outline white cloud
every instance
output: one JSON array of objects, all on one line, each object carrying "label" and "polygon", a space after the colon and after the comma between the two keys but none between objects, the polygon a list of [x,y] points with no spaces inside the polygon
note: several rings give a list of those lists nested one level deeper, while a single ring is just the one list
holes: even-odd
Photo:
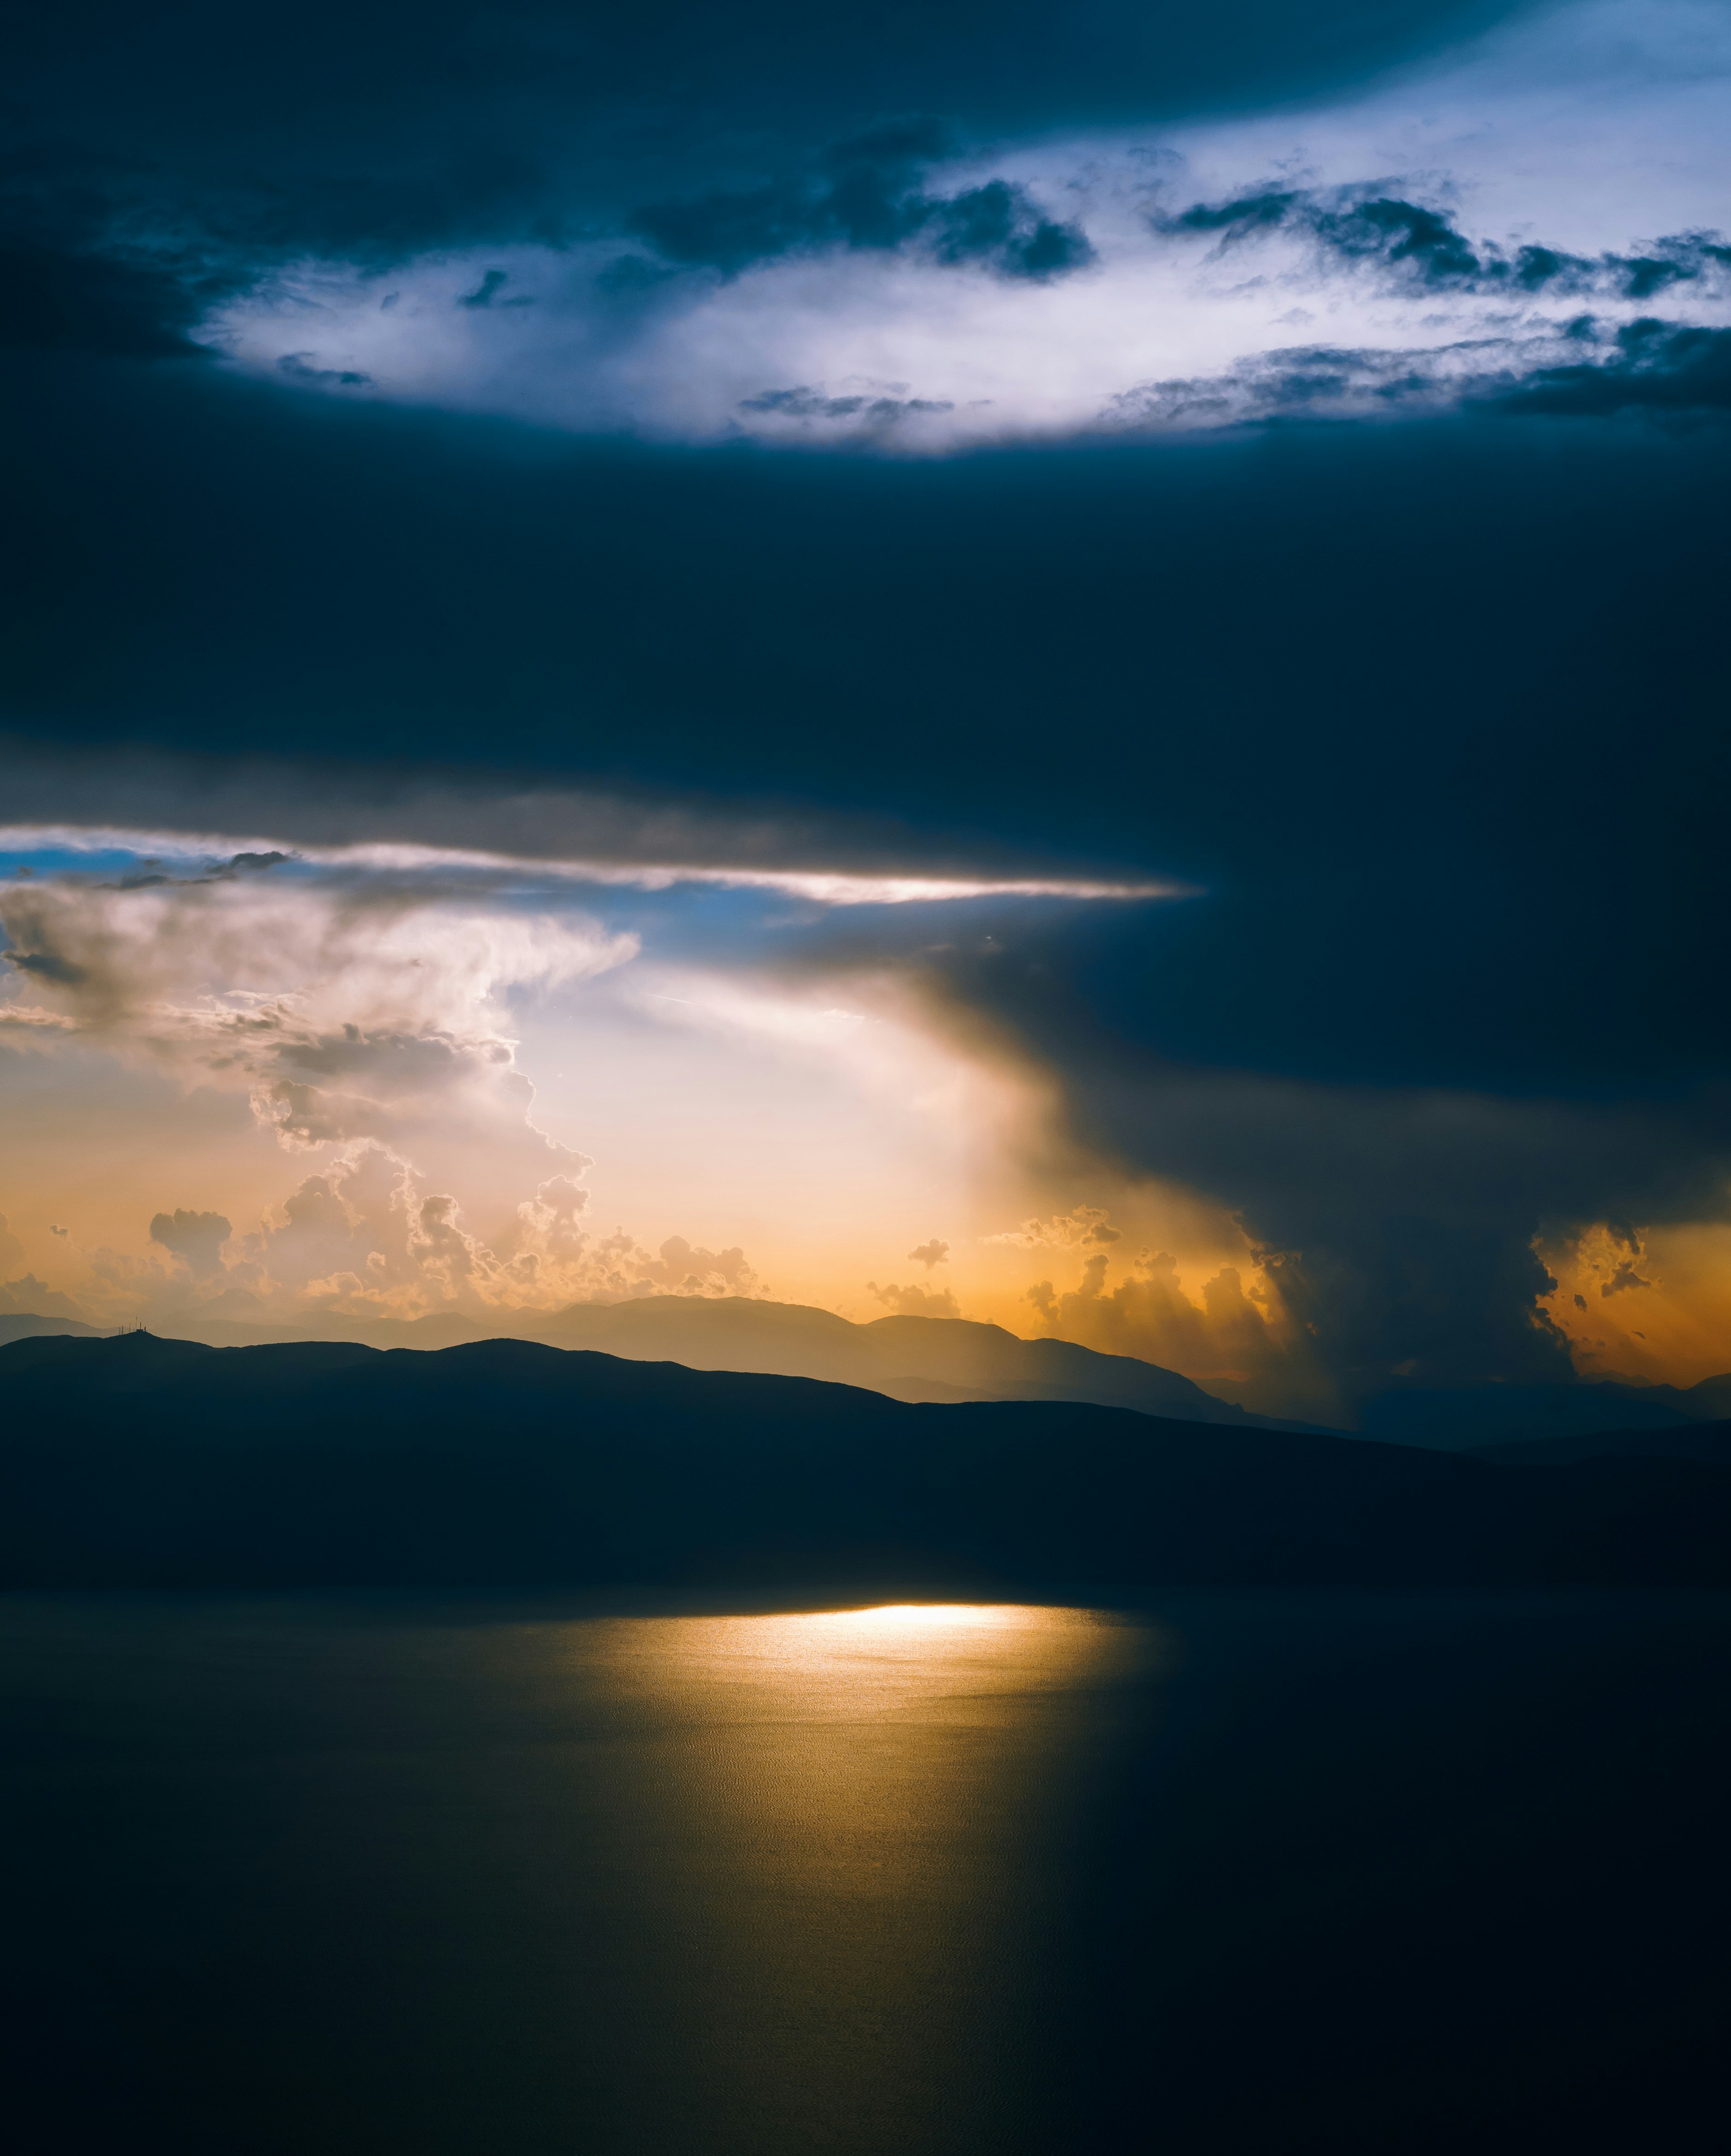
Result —
[{"label": "white cloud", "polygon": [[867,1282],[866,1291],[892,1315],[958,1320],[962,1315],[961,1306],[953,1289],[935,1290],[917,1284],[901,1286],[893,1282],[880,1286],[876,1282]]},{"label": "white cloud", "polygon": [[0,1310],[193,1327],[214,1322],[293,1326],[316,1331],[326,1321],[414,1317],[449,1312],[511,1329],[573,1304],[664,1296],[758,1296],[768,1291],[740,1247],[712,1251],[673,1235],[652,1250],[622,1229],[593,1234],[582,1223],[590,1199],[580,1179],[592,1163],[568,1151],[560,1173],[547,1177],[491,1241],[475,1231],[452,1194],[436,1188],[403,1157],[379,1143],[364,1142],[336,1152],[251,1228],[233,1228],[226,1217],[177,1209],[151,1222],[152,1253],[141,1256],[103,1246],[89,1254],[71,1281],[77,1300],[29,1276],[0,1288]]},{"label": "white cloud", "polygon": [[246,1091],[259,1122],[290,1151],[370,1141],[424,1158],[427,1146],[485,1148],[499,1178],[532,1183],[573,1157],[532,1122],[532,1088],[516,1068],[505,998],[513,990],[564,988],[627,962],[638,947],[583,918],[511,913],[398,889],[341,888],[251,875],[223,881],[145,878],[138,886],[50,878],[0,886],[0,925],[10,945],[3,957],[15,984],[0,1009],[17,1009],[38,1019],[44,1044],[74,1035],[178,1071],[187,1081]]},{"label": "white cloud", "polygon": [[[1190,896],[1188,887],[1174,881],[978,871],[951,873],[865,865],[858,867],[737,866],[700,860],[625,860],[520,853],[392,839],[331,845],[299,841],[291,814],[269,834],[146,829],[107,823],[17,823],[0,827],[0,851],[13,853],[123,854],[187,865],[275,849],[291,850],[297,862],[339,874],[424,879],[444,873],[483,880],[531,875],[568,885],[663,891],[686,883],[723,889],[772,891],[828,906],[947,903],[983,898],[1043,897],[1081,901],[1145,900]],[[556,797],[543,797],[543,808],[557,805]]]},{"label": "white cloud", "polygon": [[[1447,213],[1477,248],[1541,244],[1589,257],[1636,252],[1663,237],[1731,225],[1731,28],[1721,8],[1615,0],[1524,22],[1328,106],[1193,126],[1153,137],[1046,142],[928,176],[946,192],[1001,175],[1051,214],[1083,223],[1095,250],[1091,264],[1045,281],[940,261],[928,251],[825,251],[783,256],[734,275],[681,271],[628,301],[597,282],[619,243],[424,258],[383,275],[333,260],[286,270],[214,316],[206,334],[239,367],[331,393],[510,414],[543,425],[706,441],[742,435],[791,444],[866,443],[924,451],[1123,425],[1207,425],[1256,415],[1237,399],[1148,399],[1145,385],[1240,375],[1297,345],[1407,356],[1437,378],[1433,403],[1458,393],[1472,349],[1490,377],[1551,364],[1565,326],[1589,304],[1605,336],[1652,309],[1650,299],[1604,279],[1594,291],[1437,285],[1388,259],[1346,256],[1293,225],[1223,249],[1218,234],[1162,225],[1177,210],[1269,186],[1398,196]],[[1663,311],[1686,325],[1731,322],[1725,279],[1714,273],[1671,285]],[[508,278],[512,306],[461,304],[489,271]]]},{"label": "white cloud", "polygon": [[[661,1294],[747,1295],[763,1291],[742,1248],[711,1250],[673,1235],[652,1250],[623,1229],[589,1229],[588,1158],[537,1126],[532,1086],[516,1066],[509,998],[567,990],[631,960],[638,945],[578,914],[521,911],[394,879],[324,879],[281,860],[268,870],[177,880],[157,870],[117,882],[55,875],[0,885],[0,929],[7,938],[0,1009],[32,1018],[43,1053],[72,1039],[176,1075],[189,1086],[244,1090],[258,1124],[288,1152],[319,1158],[285,1199],[250,1229],[226,1214],[177,1207],[155,1214],[145,1255],[100,1247],[83,1259],[74,1303],[33,1280],[21,1284],[38,1312],[166,1321],[310,1322],[321,1317],[415,1316],[447,1309],[495,1319],[582,1301]],[[458,1196],[465,1179],[493,1221],[483,1234]],[[24,1255],[0,1219],[0,1266]]]},{"label": "white cloud", "polygon": [[1081,1250],[1116,1244],[1122,1240],[1121,1231],[1110,1225],[1107,1209],[1079,1204],[1068,1214],[1026,1220],[1015,1229],[989,1235],[982,1240],[989,1245],[1025,1249]]}]

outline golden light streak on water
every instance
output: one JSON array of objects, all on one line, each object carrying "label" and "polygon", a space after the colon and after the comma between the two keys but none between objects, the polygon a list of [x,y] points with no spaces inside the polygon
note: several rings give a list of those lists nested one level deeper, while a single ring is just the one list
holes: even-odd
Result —
[{"label": "golden light streak on water", "polygon": [[905,1604],[796,1614],[612,1620],[560,1629],[573,1681],[634,1703],[647,1726],[629,1778],[612,1753],[608,1787],[631,1792],[615,1830],[630,1842],[632,1871],[661,1881],[653,1954],[666,1987],[667,2090],[706,2091],[711,2110],[688,2116],[695,2144],[744,2148],[754,2130],[775,2144],[850,2150],[1014,2148],[1039,2092],[1004,2074],[1004,2062],[1039,2056],[1054,1949],[1074,1887],[1086,1789],[1124,1700],[1161,1659],[1158,1631],[1084,1609],[945,1604]]}]

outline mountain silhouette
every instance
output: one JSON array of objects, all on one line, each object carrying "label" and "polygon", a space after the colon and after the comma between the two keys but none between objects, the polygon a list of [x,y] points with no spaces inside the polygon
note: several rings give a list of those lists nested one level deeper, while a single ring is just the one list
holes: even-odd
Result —
[{"label": "mountain silhouette", "polygon": [[0,1313],[0,1347],[23,1338],[58,1336],[91,1338],[105,1337],[103,1329],[79,1321],[33,1314]]},{"label": "mountain silhouette", "polygon": [[38,1337],[0,1349],[0,1586],[37,1588],[695,1584],[993,1597],[1041,1592],[1104,1594],[1155,1585],[1731,1584],[1731,1469],[1691,1460],[1610,1458],[1528,1468],[1415,1448],[1162,1419],[1096,1405],[1034,1401],[916,1405],[812,1379],[710,1372],[501,1340],[425,1353],[319,1342],[225,1350],[139,1334],[104,1340]]},{"label": "mountain silhouette", "polygon": [[[1213,1396],[1188,1378],[1136,1358],[1103,1354],[1065,1341],[1023,1339],[994,1324],[921,1317],[889,1317],[861,1324],[819,1308],[752,1299],[660,1296],[609,1304],[577,1304],[558,1312],[505,1312],[483,1321],[450,1312],[417,1319],[325,1320],[274,1327],[187,1313],[159,1324],[162,1333],[220,1347],[289,1343],[313,1337],[349,1340],[375,1348],[439,1348],[501,1337],[599,1351],[631,1359],[678,1362],[695,1368],[804,1377],[865,1387],[908,1402],[1006,1399],[1075,1400],[1247,1427],[1307,1430],[1318,1425],[1259,1416]],[[88,1333],[95,1329],[44,1320],[26,1321],[46,1331]]]}]

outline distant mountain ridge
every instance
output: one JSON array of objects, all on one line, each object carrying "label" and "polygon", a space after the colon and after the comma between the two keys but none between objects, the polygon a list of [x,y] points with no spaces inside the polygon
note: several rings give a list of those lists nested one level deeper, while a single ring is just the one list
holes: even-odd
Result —
[{"label": "distant mountain ridge", "polygon": [[1680,1460],[1599,1459],[1567,1466],[1512,1467],[1422,1449],[1174,1420],[1073,1402],[904,1404],[871,1391],[800,1378],[711,1372],[501,1340],[422,1353],[321,1342],[222,1351],[139,1334],[113,1338],[29,1337],[0,1349],[0,1589],[696,1584],[976,1598],[1182,1585],[1731,1584],[1731,1469]]},{"label": "distant mountain ridge", "polygon": [[[1138,1358],[1107,1355],[1062,1340],[1025,1340],[999,1327],[967,1320],[891,1316],[860,1325],[821,1308],[749,1299],[665,1296],[606,1304],[577,1304],[555,1313],[519,1312],[487,1324],[452,1312],[415,1320],[328,1321],[316,1337],[377,1347],[436,1349],[492,1338],[519,1338],[557,1347],[588,1348],[634,1360],[677,1362],[692,1368],[807,1378],[865,1388],[908,1403],[1025,1399],[1076,1401],[1186,1419],[1266,1429],[1314,1431],[1316,1424],[1258,1416],[1218,1399],[1185,1377]],[[308,1339],[310,1328],[184,1319],[163,1324],[164,1337],[191,1338],[214,1347],[283,1344]],[[89,1334],[95,1330],[49,1320],[10,1321],[42,1330]],[[0,1342],[11,1336],[0,1319]]]},{"label": "distant mountain ridge", "polygon": [[[414,1319],[327,1320],[313,1337],[382,1348],[439,1349],[491,1339],[515,1338],[702,1369],[798,1377],[862,1387],[905,1402],[1072,1401],[1238,1428],[1330,1434],[1326,1424],[1258,1415],[1218,1399],[1183,1375],[1136,1358],[1110,1355],[1055,1338],[1023,1339],[997,1326],[960,1319],[891,1316],[858,1324],[821,1308],[749,1299],[665,1296],[515,1314],[485,1322],[451,1312]],[[1356,1433],[1331,1433],[1425,1449],[1472,1452],[1550,1439],[1560,1443],[1640,1430],[1687,1432],[1702,1423],[1731,1418],[1731,1373],[1684,1388],[1590,1379],[1568,1384],[1395,1388],[1364,1403]],[[306,1342],[313,1328],[187,1319],[163,1326],[164,1335],[225,1348]],[[0,1342],[39,1335],[100,1337],[100,1329],[70,1320],[0,1316]],[[1600,1445],[1554,1456],[1576,1458],[1612,1449]],[[1681,1443],[1672,1456],[1695,1456]]]},{"label": "distant mountain ridge", "polygon": [[27,1314],[0,1313],[0,1347],[23,1338],[47,1337],[107,1337],[103,1329],[79,1321]]}]

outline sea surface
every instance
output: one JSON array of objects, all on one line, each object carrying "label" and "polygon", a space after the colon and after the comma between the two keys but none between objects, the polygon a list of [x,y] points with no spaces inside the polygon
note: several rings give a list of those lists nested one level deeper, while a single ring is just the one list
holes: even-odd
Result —
[{"label": "sea surface", "polygon": [[1672,1596],[1162,1597],[1147,1609],[932,1605],[835,1609],[365,1598],[34,1597],[0,1599],[4,2103],[13,2150],[134,2156],[1096,2156],[1096,2152],[1682,2152],[1723,2146],[1731,1959],[1731,1598]]}]

